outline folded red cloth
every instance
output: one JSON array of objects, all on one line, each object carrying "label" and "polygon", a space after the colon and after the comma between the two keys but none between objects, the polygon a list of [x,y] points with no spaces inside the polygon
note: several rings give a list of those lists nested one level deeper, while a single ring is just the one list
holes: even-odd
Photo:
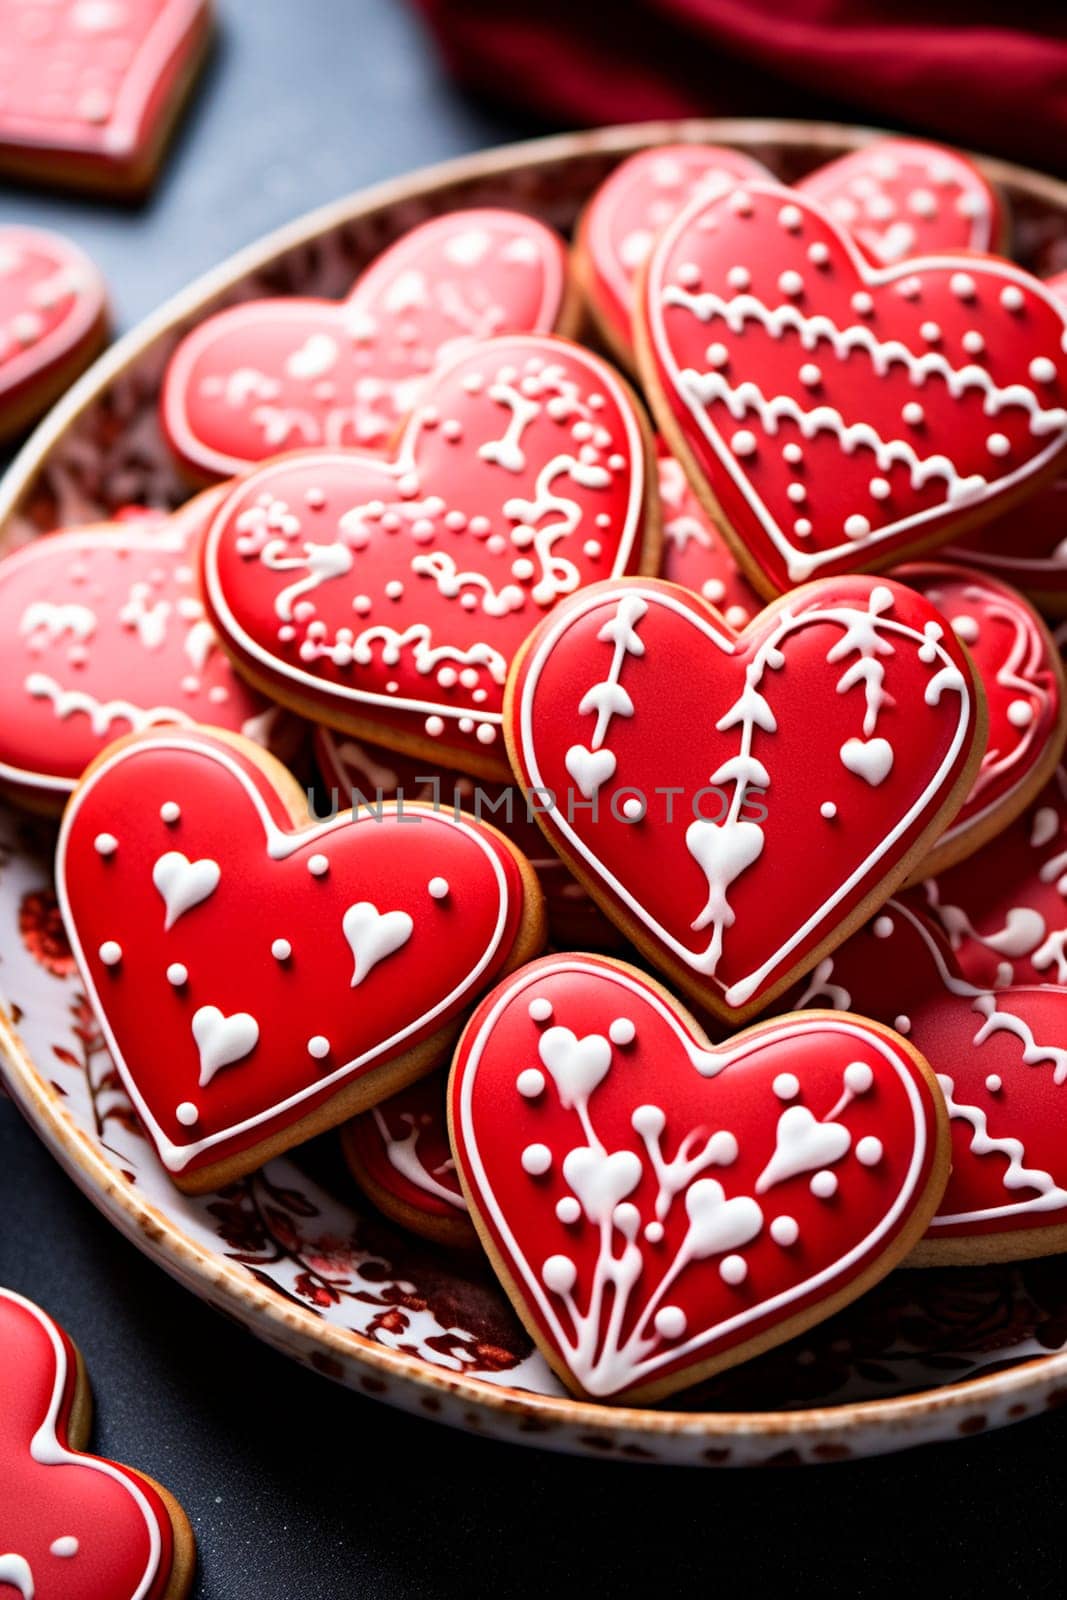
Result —
[{"label": "folded red cloth", "polygon": [[436,30],[451,69],[467,86],[555,121],[586,125],[680,115],[827,116],[909,128],[1057,171],[1067,171],[1067,20],[1061,5],[945,0],[622,0],[415,0]]}]

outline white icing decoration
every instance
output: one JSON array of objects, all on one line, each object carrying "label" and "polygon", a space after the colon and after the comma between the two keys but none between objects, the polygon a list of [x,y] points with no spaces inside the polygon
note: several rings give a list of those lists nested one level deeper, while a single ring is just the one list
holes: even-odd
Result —
[{"label": "white icing decoration", "polygon": [[408,942],[414,930],[414,921],[408,913],[398,910],[382,913],[370,902],[358,902],[349,907],[344,914],[341,925],[354,959],[354,969],[350,986],[357,987],[374,967]]},{"label": "white icing decoration", "polygon": [[461,1212],[466,1212],[467,1208],[462,1194],[440,1182],[436,1174],[427,1168],[419,1157],[418,1147],[421,1130],[418,1121],[409,1113],[403,1113],[399,1120],[407,1125],[407,1131],[402,1138],[395,1137],[381,1110],[375,1107],[371,1113],[390,1163],[399,1174],[415,1187]]},{"label": "white icing decoration", "polygon": [[178,1122],[183,1126],[188,1127],[195,1126],[200,1115],[194,1103],[187,1101],[182,1101],[176,1108],[175,1115]]},{"label": "white icing decoration", "polygon": [[98,952],[101,962],[107,966],[116,966],[122,959],[122,948],[116,941],[110,940],[101,944]]},{"label": "white icing decoration", "polygon": [[114,854],[118,847],[118,841],[113,834],[102,832],[97,835],[94,841],[94,848],[98,854],[105,858]]},{"label": "white icing decoration", "polygon": [[45,673],[32,672],[24,680],[24,688],[32,698],[50,700],[56,717],[61,720],[79,714],[87,715],[93,734],[105,736],[116,722],[127,722],[134,733],[158,725],[193,726],[194,720],[187,713],[168,706],[145,708],[120,699],[102,701],[87,691],[63,688],[55,679]]},{"label": "white icing decoration", "polygon": [[775,1152],[756,1182],[756,1194],[762,1194],[772,1187],[802,1173],[826,1167],[843,1158],[851,1147],[851,1133],[840,1124],[832,1121],[818,1121],[805,1105],[789,1105],[778,1118]]},{"label": "white icing decoration", "polygon": [[630,591],[619,599],[614,615],[598,632],[598,641],[612,644],[613,654],[607,677],[587,690],[579,705],[579,716],[596,715],[596,721],[589,747],[577,744],[571,746],[564,757],[567,770],[586,799],[593,799],[603,784],[613,778],[616,768],[616,756],[604,746],[614,716],[628,718],[633,715],[633,704],[629,694],[620,682],[623,666],[628,656],[639,658],[644,655],[644,645],[636,630],[647,609],[646,603]]},{"label": "white icing decoration", "polygon": [[436,900],[441,900],[447,898],[450,892],[450,886],[448,880],[440,876],[435,876],[429,880],[427,887],[430,897]]},{"label": "white icing decoration", "polygon": [[244,1058],[254,1049],[259,1039],[259,1026],[255,1018],[246,1012],[238,1012],[227,1016],[215,1005],[204,1005],[195,1012],[192,1019],[192,1033],[199,1052],[200,1064],[199,1084],[201,1088],[207,1087],[219,1070]]},{"label": "white icing decoration", "polygon": [[852,737],[841,747],[840,756],[843,765],[852,773],[873,787],[881,784],[892,770],[894,755],[893,748],[887,740],[881,737],[864,740]]},{"label": "white icing decoration", "polygon": [[69,1535],[59,1537],[53,1541],[50,1547],[50,1554],[58,1558],[71,1558],[78,1553],[79,1542],[76,1537]]},{"label": "white icing decoration", "polygon": [[180,851],[171,851],[159,856],[152,869],[152,880],[165,905],[164,930],[168,931],[181,916],[202,902],[214,893],[221,879],[221,870],[217,862],[209,858],[191,861]]},{"label": "white icing decoration", "polygon": [[35,1590],[33,1575],[28,1561],[22,1556],[16,1553],[0,1554],[0,1584],[16,1589],[23,1600],[34,1600]]}]

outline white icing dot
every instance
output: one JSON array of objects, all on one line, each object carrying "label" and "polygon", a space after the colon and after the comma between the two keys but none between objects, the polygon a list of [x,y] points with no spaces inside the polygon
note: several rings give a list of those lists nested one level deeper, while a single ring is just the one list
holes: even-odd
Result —
[{"label": "white icing dot", "polygon": [[966,643],[973,643],[978,639],[980,630],[978,621],[972,616],[964,614],[953,619],[951,624],[954,632],[959,639]]},{"label": "white icing dot", "polygon": [[734,433],[731,439],[731,447],[735,455],[742,457],[752,455],[757,449],[757,440],[755,434],[749,430],[743,429]]},{"label": "white icing dot", "polygon": [[977,330],[967,330],[962,336],[962,344],[965,351],[972,355],[981,355],[985,349],[985,340],[982,334]]},{"label": "white icing dot", "polygon": [[577,1270],[574,1262],[568,1257],[559,1254],[548,1257],[542,1266],[542,1279],[545,1285],[551,1292],[562,1295],[569,1294],[573,1288],[577,1277]]},{"label": "white icing dot", "polygon": [[516,1087],[519,1094],[525,1098],[530,1099],[538,1097],[544,1090],[546,1081],[543,1073],[537,1068],[530,1067],[520,1072],[516,1080]]},{"label": "white icing dot", "polygon": [[950,277],[949,286],[952,293],[959,298],[965,300],[972,300],[977,293],[975,281],[969,274],[962,272],[955,272]]},{"label": "white icing dot", "polygon": [[1025,298],[1021,289],[1014,285],[1008,285],[1001,291],[1000,300],[1002,306],[1012,312],[1017,312],[1022,309],[1025,303]]},{"label": "white icing dot", "polygon": [[782,451],[783,458],[789,465],[799,465],[803,460],[803,451],[800,445],[794,442],[790,442],[785,445]]},{"label": "white icing dot", "polygon": [[753,212],[753,203],[751,197],[743,189],[738,189],[731,194],[728,203],[732,212],[741,217],[750,217]]},{"label": "white icing dot", "polygon": [[869,519],[859,514],[853,514],[848,517],[844,524],[844,531],[847,537],[854,540],[865,538],[871,532],[871,525]]},{"label": "white icing dot", "polygon": [[654,1325],[657,1333],[664,1339],[674,1340],[682,1337],[686,1330],[687,1323],[684,1312],[679,1306],[668,1305],[660,1308],[656,1313],[654,1319]]},{"label": "white icing dot", "polygon": [[1003,457],[1009,454],[1011,449],[1010,440],[1003,433],[995,432],[986,439],[986,447],[990,454],[996,457]]},{"label": "white icing dot", "polygon": [[271,947],[272,956],[279,961],[285,961],[289,959],[292,953],[291,943],[287,940],[282,938],[278,938],[273,941]]},{"label": "white icing dot", "polygon": [[483,723],[478,726],[476,733],[476,739],[483,744],[489,744],[494,742],[496,737],[496,731],[492,724],[487,723]]},{"label": "white icing dot", "polygon": [[307,1047],[308,1054],[313,1058],[318,1060],[326,1057],[330,1050],[330,1042],[325,1036],[315,1035],[308,1040]]},{"label": "white icing dot", "polygon": [[783,272],[779,277],[778,286],[781,292],[788,297],[795,298],[801,295],[804,289],[804,280],[800,273],[791,269]]},{"label": "white icing dot", "polygon": [[69,1558],[77,1554],[79,1547],[79,1541],[75,1536],[67,1535],[55,1539],[50,1546],[50,1554],[59,1558]]},{"label": "white icing dot", "polygon": [[114,966],[120,962],[123,954],[121,946],[115,941],[109,940],[101,944],[98,952],[100,960],[107,966]]},{"label": "white icing dot", "polygon": [[995,1094],[1001,1091],[1002,1085],[1002,1078],[997,1074],[989,1074],[985,1080],[985,1086],[988,1092]]},{"label": "white icing dot", "polygon": [[549,1020],[553,1014],[553,1006],[551,1001],[544,997],[539,997],[529,1001],[528,1012],[531,1019],[536,1022],[543,1022]]},{"label": "white icing dot", "polygon": [[881,1160],[884,1152],[882,1142],[873,1136],[867,1136],[860,1139],[855,1148],[856,1157],[860,1164],[866,1167],[876,1166]]},{"label": "white icing dot", "polygon": [[657,1244],[663,1241],[664,1233],[664,1228],[662,1223],[657,1220],[653,1220],[648,1223],[644,1230],[644,1238],[651,1244]]},{"label": "white icing dot", "polygon": [[175,801],[167,801],[161,806],[160,813],[161,818],[164,823],[169,825],[173,825],[180,819],[181,811],[180,807]]},{"label": "white icing dot", "polygon": [[858,315],[867,316],[872,315],[874,308],[874,302],[872,297],[867,291],[857,291],[852,297],[851,303],[853,309]]},{"label": "white icing dot", "polygon": [[166,976],[169,983],[175,987],[180,987],[188,982],[188,969],[181,963],[174,962],[167,967]]},{"label": "white icing dot", "polygon": [[845,1087],[853,1094],[858,1096],[868,1093],[874,1084],[874,1074],[869,1062],[856,1061],[848,1064],[843,1075]]},{"label": "white icing dot", "polygon": [[445,725],[443,720],[440,716],[432,715],[426,719],[425,725],[425,730],[428,736],[432,738],[438,738],[443,734]]},{"label": "white icing dot", "polygon": [[699,284],[701,276],[699,267],[693,262],[681,263],[677,269],[677,280],[684,287],[693,288]]},{"label": "white icing dot", "polygon": [[833,820],[837,815],[837,807],[835,803],[831,801],[826,801],[821,804],[820,809],[820,813],[823,818],[827,820]]},{"label": "white icing dot", "polygon": [[431,898],[438,900],[444,899],[449,895],[450,887],[448,880],[440,876],[435,876],[428,881],[428,892]]},{"label": "white icing dot", "polygon": [[902,407],[902,419],[911,426],[920,426],[924,421],[924,410],[921,404],[911,400]]},{"label": "white icing dot", "polygon": [[727,1285],[738,1286],[744,1282],[748,1273],[747,1264],[740,1255],[734,1254],[725,1257],[720,1264],[719,1270],[721,1278]]},{"label": "white icing dot", "polygon": [[727,272],[727,282],[730,287],[736,290],[743,291],[749,288],[751,281],[751,276],[748,270],[742,266],[734,266]]},{"label": "white icing dot", "polygon": [[798,232],[801,228],[803,220],[803,214],[798,206],[790,204],[782,207],[778,214],[778,223],[787,231],[793,233]]},{"label": "white icing dot", "polygon": [[830,253],[828,245],[822,241],[815,241],[808,248],[807,255],[810,262],[817,267],[824,267],[830,261]]},{"label": "white icing dot", "polygon": [[883,939],[890,937],[894,930],[893,919],[885,914],[876,918],[873,924],[872,931],[876,938]]},{"label": "white icing dot", "polygon": [[780,1100],[793,1100],[800,1091],[800,1084],[798,1078],[793,1073],[781,1073],[774,1078],[772,1085],[773,1092]]},{"label": "white icing dot", "polygon": [[552,1154],[549,1148],[542,1143],[534,1143],[529,1145],[521,1153],[521,1163],[524,1171],[531,1176],[541,1176],[548,1172],[552,1164]]},{"label": "white icing dot", "polygon": [[1012,726],[1018,728],[1023,728],[1027,726],[1033,721],[1034,713],[1033,705],[1023,700],[1015,700],[1010,703],[1007,710],[1007,717]]},{"label": "white icing dot", "polygon": [[822,381],[822,371],[816,363],[804,363],[799,370],[799,379],[806,387],[817,387]]},{"label": "white icing dot", "polygon": [[327,857],[319,852],[310,857],[307,863],[308,870],[313,876],[320,877],[325,875],[329,869],[329,862]]},{"label": "white icing dot", "polygon": [[925,321],[920,328],[920,332],[925,341],[932,344],[939,342],[942,336],[941,328],[935,321]]},{"label": "white icing dot", "polygon": [[818,1199],[829,1199],[837,1193],[838,1181],[836,1175],[831,1171],[824,1169],[815,1173],[810,1182],[811,1193]]},{"label": "white icing dot", "polygon": [[717,369],[727,365],[729,358],[729,352],[726,346],[719,341],[708,345],[705,355],[709,366]]},{"label": "white icing dot", "polygon": [[118,842],[114,835],[107,833],[99,833],[94,840],[94,848],[99,855],[106,857],[111,855],[117,850]]},{"label": "white icing dot", "polygon": [[1052,383],[1056,377],[1056,367],[1052,360],[1047,357],[1039,356],[1032,360],[1028,368],[1030,376],[1035,382],[1045,384]]},{"label": "white icing dot", "polygon": [[641,799],[633,795],[623,803],[622,810],[624,818],[630,822],[636,822],[643,817],[645,808]]},{"label": "white icing dot", "polygon": [[893,1026],[896,1031],[903,1035],[909,1034],[911,1029],[911,1021],[909,1017],[903,1013],[894,1018]]},{"label": "white icing dot", "polygon": [[793,1217],[786,1215],[782,1215],[773,1219],[770,1225],[770,1233],[773,1241],[783,1248],[788,1248],[795,1244],[799,1235],[799,1226]]},{"label": "white icing dot", "polygon": [[787,496],[793,504],[803,504],[807,498],[807,491],[804,485],[800,483],[795,482],[788,485],[787,490]]},{"label": "white icing dot", "polygon": [[797,518],[793,525],[793,531],[799,537],[807,537],[813,532],[813,526],[810,520],[806,518]]},{"label": "white icing dot", "polygon": [[572,1225],[580,1219],[581,1213],[581,1205],[574,1196],[565,1196],[558,1201],[556,1207],[556,1215],[559,1221],[567,1225]]},{"label": "white icing dot", "polygon": [[881,501],[889,498],[892,489],[889,481],[881,477],[875,477],[870,482],[868,487],[872,498]]},{"label": "white icing dot", "polygon": [[914,300],[921,296],[922,288],[921,279],[916,276],[910,276],[899,283],[897,291],[903,299]]},{"label": "white icing dot", "polygon": [[631,1019],[621,1017],[613,1020],[608,1029],[610,1041],[618,1046],[623,1047],[632,1043],[636,1035],[636,1027]]}]

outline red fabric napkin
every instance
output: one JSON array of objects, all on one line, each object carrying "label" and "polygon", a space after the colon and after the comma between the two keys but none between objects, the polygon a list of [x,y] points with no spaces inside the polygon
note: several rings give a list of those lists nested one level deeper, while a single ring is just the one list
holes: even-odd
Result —
[{"label": "red fabric napkin", "polygon": [[1067,14],[1061,0],[1048,4],[939,0],[415,0],[436,30],[452,72],[469,87],[557,122],[588,125],[682,115],[824,116],[907,128],[1067,173]]}]

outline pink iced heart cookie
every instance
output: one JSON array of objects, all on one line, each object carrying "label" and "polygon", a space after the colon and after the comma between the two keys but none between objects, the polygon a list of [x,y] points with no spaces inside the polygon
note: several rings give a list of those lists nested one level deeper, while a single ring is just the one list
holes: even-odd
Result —
[{"label": "pink iced heart cookie", "polygon": [[849,230],[874,262],[887,266],[908,257],[964,249],[985,252],[1002,248],[1006,227],[1000,197],[973,161],[952,149],[912,140],[883,138],[817,168],[796,186],[819,205],[841,226]]},{"label": "pink iced heart cookie", "polygon": [[204,612],[197,585],[199,546],[219,494],[201,495],[166,520],[142,517],[41,537],[0,562],[0,783],[31,807],[59,808],[91,761],[115,738],[152,725],[210,723],[267,742],[278,732],[281,713],[236,674]]},{"label": "pink iced heart cookie", "polygon": [[182,1600],[192,1586],[196,1547],[186,1514],[168,1492],[136,1470],[86,1453],[92,1407],[88,1380],[77,1350],[62,1328],[37,1306],[8,1289],[0,1290],[0,1589],[10,1600]]},{"label": "pink iced heart cookie", "polygon": [[315,719],[483,775],[509,777],[500,729],[503,688],[509,663],[523,640],[560,597],[598,578],[641,569],[658,561],[657,523],[649,508],[651,456],[634,400],[604,361],[575,345],[549,336],[510,336],[468,350],[426,387],[392,461],[342,451],[301,453],[266,465],[238,484],[215,518],[204,548],[204,586],[209,609],[242,670],[260,687]]},{"label": "pink iced heart cookie", "polygon": [[973,861],[949,868],[924,881],[922,888],[926,908],[941,924],[966,978],[986,988],[1018,984],[1067,985],[1067,774],[1062,765],[1031,804]]},{"label": "pink iced heart cookie", "polygon": [[617,357],[628,364],[633,362],[632,316],[636,284],[658,235],[695,196],[723,192],[744,178],[772,178],[765,167],[741,151],[719,146],[684,144],[651,147],[623,160],[597,189],[583,213],[578,230],[577,269],[598,328]]},{"label": "pink iced heart cookie", "polygon": [[713,1010],[734,1020],[763,1008],[873,910],[914,867],[960,805],[974,778],[984,741],[982,697],[962,648],[928,601],[897,584],[856,576],[818,582],[768,607],[739,637],[701,599],[665,583],[633,580],[597,586],[569,600],[534,634],[509,683],[506,734],[523,786],[540,797],[539,822],[609,915],[672,979]]},{"label": "pink iced heart cookie", "polygon": [[926,1226],[948,1176],[945,1114],[928,1068],[903,1040],[872,1022],[827,1014],[776,1018],[714,1048],[663,990],[632,968],[593,957],[557,955],[532,964],[499,986],[473,1014],[457,1051],[449,1089],[449,1117],[454,1156],[480,1235],[519,1313],[560,1377],[577,1392],[610,1401],[652,1401],[783,1340],[857,1296],[907,1252]]},{"label": "pink iced heart cookie", "polygon": [[849,236],[804,194],[770,185],[745,183],[723,196],[693,204],[662,237],[651,258],[638,327],[642,369],[666,438],[757,587],[771,595],[815,576],[885,566],[995,514],[1055,473],[1067,447],[1067,328],[1064,307],[1035,279],[1007,262],[981,256],[926,256],[881,269],[872,265]]},{"label": "pink iced heart cookie", "polygon": [[660,577],[696,592],[716,606],[732,628],[741,629],[763,608],[764,598],[754,590],[741,569],[730,545],[712,522],[676,459],[662,449],[658,456],[658,477],[661,508],[663,550]]},{"label": "pink iced heart cookie", "polygon": [[152,181],[182,106],[191,89],[211,38],[211,0],[54,0],[40,8],[4,0],[5,50],[0,69],[0,169],[32,181],[136,195]]},{"label": "pink iced heart cookie", "polygon": [[1067,1094],[1067,989],[1044,987],[981,988],[963,977],[940,931],[903,903],[891,900],[877,917],[821,963],[796,1005],[830,1006],[858,1012],[904,1033],[934,1071],[948,1107],[952,1141],[952,1170],[944,1196],[913,1259],[921,1264],[1020,1259],[1067,1249],[1067,1151],[1063,1140],[1064,1098]]},{"label": "pink iced heart cookie", "polygon": [[483,825],[426,808],[339,817],[309,829],[304,798],[286,770],[252,745],[203,732],[156,731],[113,745],[79,786],[65,813],[57,854],[57,893],[86,986],[125,1086],[171,1178],[190,1192],[212,1188],[385,1097],[430,1069],[446,1050],[464,1008],[500,971],[541,942],[540,900],[530,868],[502,837]]},{"label": "pink iced heart cookie", "polygon": [[577,316],[568,283],[566,246],[556,233],[522,213],[490,209],[449,213],[414,228],[381,254],[357,280],[346,301],[338,302],[294,297],[247,302],[215,314],[185,337],[168,366],[160,400],[165,433],[180,459],[197,475],[228,476],[282,451],[311,447],[386,448],[411,410],[427,378],[465,343],[508,333],[573,332]]},{"label": "pink iced heart cookie", "polygon": [[958,860],[962,849],[971,854],[1020,814],[1053,774],[1067,736],[1067,709],[1059,651],[1049,631],[1032,606],[1014,589],[973,568],[930,562],[895,568],[893,577],[922,593],[949,621],[957,637],[966,645],[982,682],[989,724],[987,747],[973,788],[953,822],[918,869],[924,877],[937,872],[941,861]]},{"label": "pink iced heart cookie", "polygon": [[72,243],[58,234],[12,224],[0,227],[0,437],[6,437],[25,427],[74,381],[104,343],[107,331],[106,287],[95,265]]},{"label": "pink iced heart cookie", "polygon": [[414,1084],[352,1120],[342,1130],[342,1147],[347,1165],[357,1183],[381,1212],[410,1231],[444,1244],[467,1248],[478,1242],[456,1172],[448,1140],[444,1079],[436,1074]]}]

